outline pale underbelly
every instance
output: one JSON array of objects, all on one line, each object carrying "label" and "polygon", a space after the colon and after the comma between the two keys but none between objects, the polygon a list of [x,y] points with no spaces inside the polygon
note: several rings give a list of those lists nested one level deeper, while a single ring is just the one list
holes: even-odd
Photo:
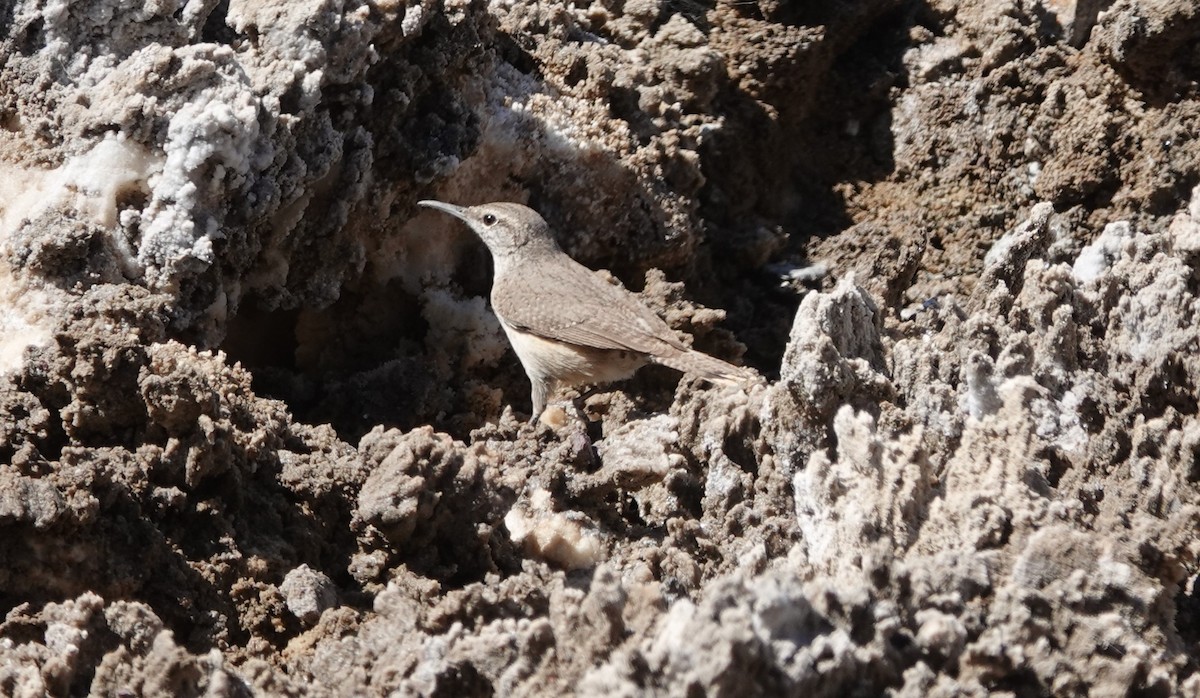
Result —
[{"label": "pale underbelly", "polygon": [[633,352],[576,346],[512,330],[506,324],[502,323],[509,340],[531,380],[552,380],[567,386],[613,382],[629,378],[646,362],[645,358]]}]

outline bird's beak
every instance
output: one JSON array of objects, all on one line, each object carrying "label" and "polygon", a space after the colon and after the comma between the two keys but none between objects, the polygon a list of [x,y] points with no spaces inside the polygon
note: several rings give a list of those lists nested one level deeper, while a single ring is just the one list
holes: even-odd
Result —
[{"label": "bird's beak", "polygon": [[420,200],[417,205],[429,208],[440,210],[462,220],[466,221],[465,207],[458,206],[434,200]]}]

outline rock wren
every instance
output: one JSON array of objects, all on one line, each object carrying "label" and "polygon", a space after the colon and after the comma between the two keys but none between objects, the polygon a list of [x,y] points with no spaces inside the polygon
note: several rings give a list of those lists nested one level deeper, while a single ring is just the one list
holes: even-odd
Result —
[{"label": "rock wren", "polygon": [[754,373],[687,347],[660,317],[642,303],[633,293],[607,282],[563,252],[556,242],[547,223],[536,211],[516,203],[496,203],[464,207],[426,199],[418,204],[445,212],[464,221],[484,242],[493,256],[495,270],[491,293],[492,306],[532,385],[532,419],[539,418],[554,388],[611,382],[628,378],[648,362],[660,364],[715,382],[729,383],[751,381]]}]

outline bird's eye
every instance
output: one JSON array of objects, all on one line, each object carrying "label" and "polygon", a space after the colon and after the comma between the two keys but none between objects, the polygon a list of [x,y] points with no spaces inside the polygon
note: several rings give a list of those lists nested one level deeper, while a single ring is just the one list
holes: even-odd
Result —
[{"label": "bird's eye", "polygon": [[485,214],[482,218],[483,224],[490,226],[496,223],[497,219],[495,215],[491,214]]}]

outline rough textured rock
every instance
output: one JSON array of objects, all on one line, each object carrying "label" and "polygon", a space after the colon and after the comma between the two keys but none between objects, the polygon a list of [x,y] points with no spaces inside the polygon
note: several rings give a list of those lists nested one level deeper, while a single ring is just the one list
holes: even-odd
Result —
[{"label": "rough textured rock", "polygon": [[[1200,692],[1200,423],[1200,30],[1194,4],[1175,0],[809,3],[600,0],[564,4],[481,0],[60,2],[11,0],[0,13],[0,695],[780,695],[1190,695]],[[526,421],[528,384],[487,304],[488,253],[467,231],[414,205],[420,199],[524,201],[542,211],[571,255],[635,291],[703,350],[755,366],[769,380],[743,389],[711,387],[652,366],[624,384],[564,397],[538,425]]]}]

